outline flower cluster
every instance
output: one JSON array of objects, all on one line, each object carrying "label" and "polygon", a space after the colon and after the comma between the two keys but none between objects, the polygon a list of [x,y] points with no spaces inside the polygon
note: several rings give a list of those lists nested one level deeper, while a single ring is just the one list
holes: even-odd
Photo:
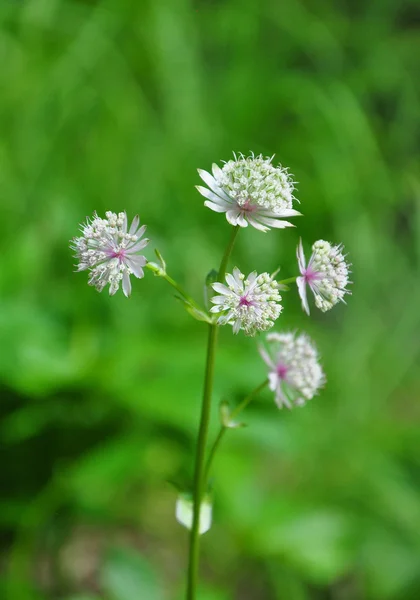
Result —
[{"label": "flower cluster", "polygon": [[320,365],[317,349],[308,336],[304,334],[298,335],[294,333],[271,333],[266,336],[268,349],[261,344],[260,353],[264,361],[269,368],[269,388],[275,392],[275,401],[279,408],[285,406],[290,409],[294,406],[300,406],[314,397],[325,382],[325,376]]},{"label": "flower cluster", "polygon": [[301,239],[297,249],[299,275],[276,281],[277,270],[274,274],[252,272],[246,277],[237,266],[227,275],[226,270],[237,232],[249,225],[262,232],[294,226],[287,219],[301,214],[294,207],[294,182],[286,167],[273,165],[273,158],[240,154],[220,167],[213,163],[211,173],[200,169],[199,174],[207,187],[196,186],[205,200],[204,205],[217,213],[224,213],[229,224],[235,227],[218,272],[211,271],[205,281],[205,306],[208,299],[208,290],[213,289],[216,294],[210,298],[211,306],[202,307],[168,274],[166,263],[159,251],[154,249],[159,263],[148,262],[142,252],[149,242],[144,236],[146,228],[136,215],[129,227],[126,213],[106,212],[104,219],[96,214],[81,227],[81,235],[72,239],[71,246],[78,261],[77,271],[89,271],[88,283],[100,292],[109,284],[109,295],[114,295],[121,286],[125,297],[131,294],[131,275],[143,279],[145,266],[171,285],[189,314],[210,326],[202,413],[195,471],[194,493],[182,491],[176,503],[176,517],[180,524],[191,530],[192,549],[198,535],[210,529],[212,518],[212,500],[206,490],[211,463],[224,431],[243,426],[235,418],[268,383],[279,408],[301,406],[314,397],[324,385],[326,380],[315,344],[306,334],[293,332],[266,334],[264,343],[259,344],[259,352],[267,368],[266,379],[231,412],[228,402],[222,403],[220,411],[220,432],[208,454],[207,464],[203,463],[207,450],[206,434],[210,414],[213,364],[217,326],[230,325],[235,335],[241,330],[248,336],[254,336],[272,328],[283,311],[280,290],[289,290],[286,284],[296,282],[304,312],[309,313],[307,285],[314,295],[316,307],[325,312],[344,299],[348,291],[350,267],[341,247],[319,239],[313,244],[311,256],[307,264]]},{"label": "flower cluster", "polygon": [[122,281],[123,294],[128,297],[131,292],[130,274],[134,274],[138,278],[142,278],[144,274],[143,268],[147,262],[144,256],[139,254],[148,243],[149,239],[141,239],[145,232],[147,226],[140,227],[140,221],[138,215],[134,218],[128,231],[127,228],[127,216],[125,212],[115,213],[108,211],[104,220],[95,213],[93,218],[81,227],[82,237],[77,237],[72,240],[72,247],[79,262],[77,266],[78,271],[89,270],[90,274],[88,283],[101,292],[108,283],[110,295],[115,295]]},{"label": "flower cluster", "polygon": [[[294,207],[294,182],[286,167],[273,165],[273,157],[238,154],[220,167],[213,163],[212,173],[199,169],[199,175],[208,187],[197,186],[198,191],[206,198],[204,205],[216,212],[225,213],[227,221],[236,228],[250,225],[261,231],[292,226],[285,218],[301,215]],[[71,244],[78,261],[77,270],[89,270],[89,284],[101,291],[109,284],[109,294],[114,295],[121,285],[124,295],[129,296],[131,292],[130,274],[142,279],[147,260],[141,253],[149,241],[143,238],[146,228],[136,215],[129,228],[126,213],[107,212],[104,219],[96,214],[81,227],[82,235],[73,239]],[[220,325],[231,325],[235,334],[242,330],[251,337],[272,327],[282,312],[280,289],[289,289],[276,280],[274,274],[252,272],[246,277],[236,266],[232,273],[224,274],[226,284],[219,280],[211,285],[217,295],[211,298],[212,307],[209,312],[199,307],[166,272],[166,264],[157,249],[160,266],[150,262],[147,266],[157,275],[163,277],[176,288],[188,311],[197,319]],[[270,370],[269,375],[270,387],[275,392],[277,405],[289,406],[301,404],[315,395],[325,380],[315,347],[306,335],[272,333],[267,336],[268,349],[262,346],[260,352]],[[307,264],[301,239],[297,249],[299,275],[283,282],[296,281],[303,308],[309,315],[307,285],[314,295],[316,307],[325,312],[344,299],[348,291],[350,267],[341,247],[319,239],[313,244],[311,256]]]},{"label": "flower cluster", "polygon": [[227,286],[219,282],[212,284],[213,289],[219,294],[210,300],[215,305],[211,309],[211,313],[224,313],[217,319],[220,325],[229,324],[233,326],[233,332],[237,333],[241,329],[248,335],[253,336],[259,331],[265,331],[273,326],[274,322],[280,315],[282,308],[280,304],[279,284],[267,272],[259,275],[255,272],[250,273],[246,279],[236,266],[231,274],[226,274],[226,280]]},{"label": "flower cluster", "polygon": [[297,249],[297,255],[300,273],[301,274],[296,281],[301,299],[303,309],[309,314],[309,306],[306,291],[307,284],[315,296],[315,304],[321,311],[325,312],[329,310],[340,301],[344,301],[344,297],[346,293],[350,293],[346,288],[349,282],[349,269],[350,265],[346,262],[345,257],[342,253],[342,245],[333,246],[328,242],[321,240],[316,241],[312,247],[312,254],[307,266],[305,259],[302,242],[301,239]]},{"label": "flower cluster", "polygon": [[283,218],[301,215],[298,211],[293,208],[293,197],[294,183],[286,168],[279,166],[275,167],[272,163],[272,158],[265,158],[261,155],[246,157],[241,154],[233,160],[226,162],[222,169],[213,163],[212,174],[199,168],[198,173],[208,187],[197,186],[198,191],[208,200],[203,204],[212,210],[221,213],[226,213],[226,217],[229,223],[235,226],[245,227],[249,224],[265,233],[270,227],[281,228],[293,226]]}]

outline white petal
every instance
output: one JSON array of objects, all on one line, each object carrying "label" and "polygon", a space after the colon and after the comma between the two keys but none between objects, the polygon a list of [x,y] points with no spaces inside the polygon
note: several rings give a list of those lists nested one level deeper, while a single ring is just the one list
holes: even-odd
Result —
[{"label": "white petal", "polygon": [[241,325],[241,321],[242,320],[238,319],[234,322],[233,327],[233,333],[236,334],[239,332]]},{"label": "white petal", "polygon": [[213,163],[212,166],[212,171],[213,175],[216,180],[222,176],[222,169],[215,163]]},{"label": "white petal", "polygon": [[219,306],[218,305],[211,307],[210,310],[211,313],[217,313],[223,311],[223,306]]},{"label": "white petal", "polygon": [[281,387],[281,383],[279,383],[276,390],[275,401],[278,407],[281,409],[283,405],[287,407],[289,409],[293,408],[292,407],[289,400],[285,394],[284,393]]},{"label": "white petal", "polygon": [[260,354],[264,361],[270,368],[274,369],[275,367],[274,363],[272,359],[266,350],[261,344],[258,348]]},{"label": "white petal", "polygon": [[131,283],[129,273],[126,271],[124,271],[123,276],[122,282],[122,286],[123,292],[126,297],[129,297],[131,293]]},{"label": "white petal", "polygon": [[202,186],[195,186],[199,193],[205,197],[209,200],[216,204],[230,208],[232,204],[232,201],[229,202],[214,192]]},{"label": "white petal", "polygon": [[214,192],[218,195],[223,199],[229,202],[231,200],[227,194],[221,189],[212,175],[206,171],[198,168],[198,172],[201,178],[210,188]]},{"label": "white petal", "polygon": [[230,287],[235,289],[237,284],[236,283],[235,279],[232,274],[227,273],[225,277],[226,281]]},{"label": "white petal", "polygon": [[126,253],[127,255],[134,254],[142,250],[148,244],[150,240],[146,238],[145,239],[134,242],[134,244],[126,249]]},{"label": "white petal", "polygon": [[138,240],[143,236],[148,226],[144,225],[142,226],[141,226],[135,234],[137,236]]},{"label": "white petal", "polygon": [[243,283],[241,279],[241,276],[242,274],[238,267],[235,266],[233,270],[233,275],[236,281],[236,282],[239,286],[243,285]]},{"label": "white petal", "polygon": [[298,277],[296,281],[297,286],[298,288],[298,292],[301,299],[302,304],[302,308],[308,315],[310,314],[309,303],[308,305],[307,294],[306,283],[303,277]]},{"label": "white petal", "polygon": [[133,220],[129,230],[129,234],[132,235],[136,233],[139,223],[139,217],[140,216],[136,215]]},{"label": "white petal", "polygon": [[269,382],[269,388],[271,391],[275,391],[277,388],[279,382],[279,378],[276,372],[270,372],[268,376]]},{"label": "white petal", "polygon": [[256,215],[256,219],[261,223],[270,227],[278,228],[295,227],[295,225],[287,221],[281,220],[275,218],[265,217],[261,217],[258,215]]},{"label": "white petal", "polygon": [[238,219],[240,215],[240,213],[238,209],[234,208],[229,210],[226,213],[226,218],[231,225],[236,226],[238,225]]},{"label": "white petal", "polygon": [[144,276],[144,272],[142,268],[146,263],[147,262],[144,256],[132,256],[131,258],[127,258],[126,263],[128,266],[132,271],[137,278],[143,278]]},{"label": "white petal", "polygon": [[263,231],[261,232],[266,232],[270,229],[269,228],[257,222],[253,217],[249,216],[247,216],[247,219],[250,225],[251,225],[258,230]]},{"label": "white petal", "polygon": [[240,213],[238,217],[237,222],[240,227],[246,227],[248,226],[248,222],[247,221],[242,213]]},{"label": "white petal", "polygon": [[303,274],[306,268],[306,261],[304,253],[302,240],[300,237],[299,242],[297,249],[297,257],[300,273],[302,273]]},{"label": "white petal", "polygon": [[204,207],[205,206],[216,212],[221,213],[226,212],[228,209],[228,207],[220,205],[214,203],[209,201],[205,201],[204,203]]},{"label": "white petal", "polygon": [[215,296],[211,298],[211,302],[214,304],[219,305],[224,304],[226,301],[226,297],[224,296]]},{"label": "white petal", "polygon": [[258,277],[258,275],[256,271],[252,271],[248,276],[247,279],[249,283],[249,286],[252,286],[256,281]]},{"label": "white petal", "polygon": [[232,293],[230,289],[225,285],[221,283],[217,282],[213,284],[212,285],[213,289],[220,294],[226,295],[230,295]]},{"label": "white petal", "polygon": [[266,209],[262,208],[257,212],[263,216],[265,216],[275,218],[291,217],[296,216],[302,216],[302,213],[294,209],[290,208],[285,208],[275,212],[270,209]]}]

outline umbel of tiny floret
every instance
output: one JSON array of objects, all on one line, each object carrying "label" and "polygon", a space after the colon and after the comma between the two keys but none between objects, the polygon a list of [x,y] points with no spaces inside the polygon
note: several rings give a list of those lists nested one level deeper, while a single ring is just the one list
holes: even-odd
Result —
[{"label": "umbel of tiny floret", "polygon": [[139,254],[148,243],[149,239],[141,239],[145,232],[147,226],[140,227],[139,217],[135,216],[129,229],[127,223],[127,216],[125,212],[115,213],[108,211],[104,220],[95,213],[92,219],[81,226],[82,236],[74,238],[71,245],[79,262],[77,266],[78,271],[89,270],[90,272],[88,283],[101,292],[108,283],[110,295],[114,295],[122,282],[123,293],[128,297],[131,292],[130,274],[134,274],[138,278],[142,278],[144,274],[143,267],[147,262],[145,257]]},{"label": "umbel of tiny floret", "polygon": [[228,324],[232,325],[235,334],[242,329],[246,335],[254,336],[258,331],[265,331],[272,327],[282,310],[280,303],[279,284],[267,272],[259,275],[255,272],[250,273],[246,279],[236,266],[231,274],[226,274],[226,280],[227,286],[221,283],[215,283],[211,285],[219,295],[212,297],[211,302],[215,305],[211,309],[211,313],[222,313],[218,319],[218,324],[223,325]]},{"label": "umbel of tiny floret", "polygon": [[343,246],[339,244],[335,246],[323,240],[319,240],[314,243],[312,247],[312,254],[307,266],[303,249],[302,240],[300,240],[297,250],[297,254],[299,269],[301,274],[296,280],[303,310],[308,314],[310,313],[308,304],[306,286],[308,285],[314,295],[317,308],[324,312],[329,310],[340,301],[344,301],[345,294],[350,293],[346,288],[349,283],[350,264],[346,262],[345,257],[342,252]]},{"label": "umbel of tiny floret", "polygon": [[273,166],[271,158],[265,158],[261,155],[246,157],[241,154],[238,156],[234,155],[234,160],[230,160],[221,168],[214,163],[212,167],[212,174],[199,168],[198,173],[208,187],[197,186],[198,191],[208,200],[203,204],[212,210],[221,213],[226,213],[226,218],[231,225],[245,227],[249,224],[258,229],[265,232],[272,227],[279,228],[294,226],[283,218],[301,215],[298,211],[293,208],[293,199],[294,182],[287,169],[281,166]]},{"label": "umbel of tiny floret", "polygon": [[315,345],[307,335],[288,332],[286,333],[271,333],[266,336],[267,347],[260,345],[260,353],[269,370],[268,376],[270,389],[275,393],[275,402],[280,409],[284,406],[290,409],[294,406],[301,406],[314,397],[326,381],[325,376],[319,362],[318,352]]}]

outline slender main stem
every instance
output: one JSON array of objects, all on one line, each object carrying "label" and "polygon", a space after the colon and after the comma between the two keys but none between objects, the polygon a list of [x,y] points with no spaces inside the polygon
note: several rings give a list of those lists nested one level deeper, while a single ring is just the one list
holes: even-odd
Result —
[{"label": "slender main stem", "polygon": [[[195,600],[197,587],[199,556],[199,538],[200,508],[206,485],[205,470],[205,456],[210,418],[211,402],[212,393],[216,346],[218,326],[214,322],[209,327],[203,397],[198,438],[196,450],[193,497],[193,521],[190,534],[189,557],[186,600]],[[218,274],[219,281],[224,278],[228,262],[239,228],[235,227],[232,232],[229,242],[221,262]]]},{"label": "slender main stem", "polygon": [[200,507],[204,492],[205,481],[203,475],[203,470],[210,417],[211,399],[213,383],[214,361],[218,328],[216,324],[211,324],[209,328],[203,399],[199,431],[196,452],[196,458],[194,478],[193,503],[193,521],[190,536],[188,575],[187,600],[194,600],[196,597],[196,591],[198,575],[199,551],[199,531]]},{"label": "slender main stem", "polygon": [[[238,406],[234,409],[230,415],[230,419],[234,420],[233,419],[238,416],[259,393],[266,387],[268,383],[268,379],[267,379],[253,390],[250,394],[246,396]],[[206,465],[205,472],[205,479],[206,483],[208,480],[211,468],[215,455],[222,440],[226,432],[229,428],[222,425],[210,451]]]}]

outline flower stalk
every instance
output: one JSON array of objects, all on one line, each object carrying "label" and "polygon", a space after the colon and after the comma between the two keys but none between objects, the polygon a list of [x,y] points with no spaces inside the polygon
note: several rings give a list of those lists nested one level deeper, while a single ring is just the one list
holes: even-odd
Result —
[{"label": "flower stalk", "polygon": [[[210,418],[211,403],[213,384],[216,346],[218,325],[214,323],[209,325],[204,385],[199,431],[197,442],[194,477],[193,502],[193,520],[190,535],[189,555],[186,600],[195,600],[197,587],[199,556],[199,528],[200,508],[206,485],[205,468],[205,456]],[[218,271],[218,281],[224,278],[229,259],[232,252],[239,228],[235,226],[233,230]]]},{"label": "flower stalk", "polygon": [[[205,472],[205,480],[208,481],[213,461],[220,444],[225,434],[229,427],[223,424],[222,424],[218,434],[214,442],[210,451],[206,465]],[[249,394],[245,397],[242,401],[230,414],[230,420],[232,420],[240,414],[251,402],[268,384],[268,379],[266,379]]]}]

